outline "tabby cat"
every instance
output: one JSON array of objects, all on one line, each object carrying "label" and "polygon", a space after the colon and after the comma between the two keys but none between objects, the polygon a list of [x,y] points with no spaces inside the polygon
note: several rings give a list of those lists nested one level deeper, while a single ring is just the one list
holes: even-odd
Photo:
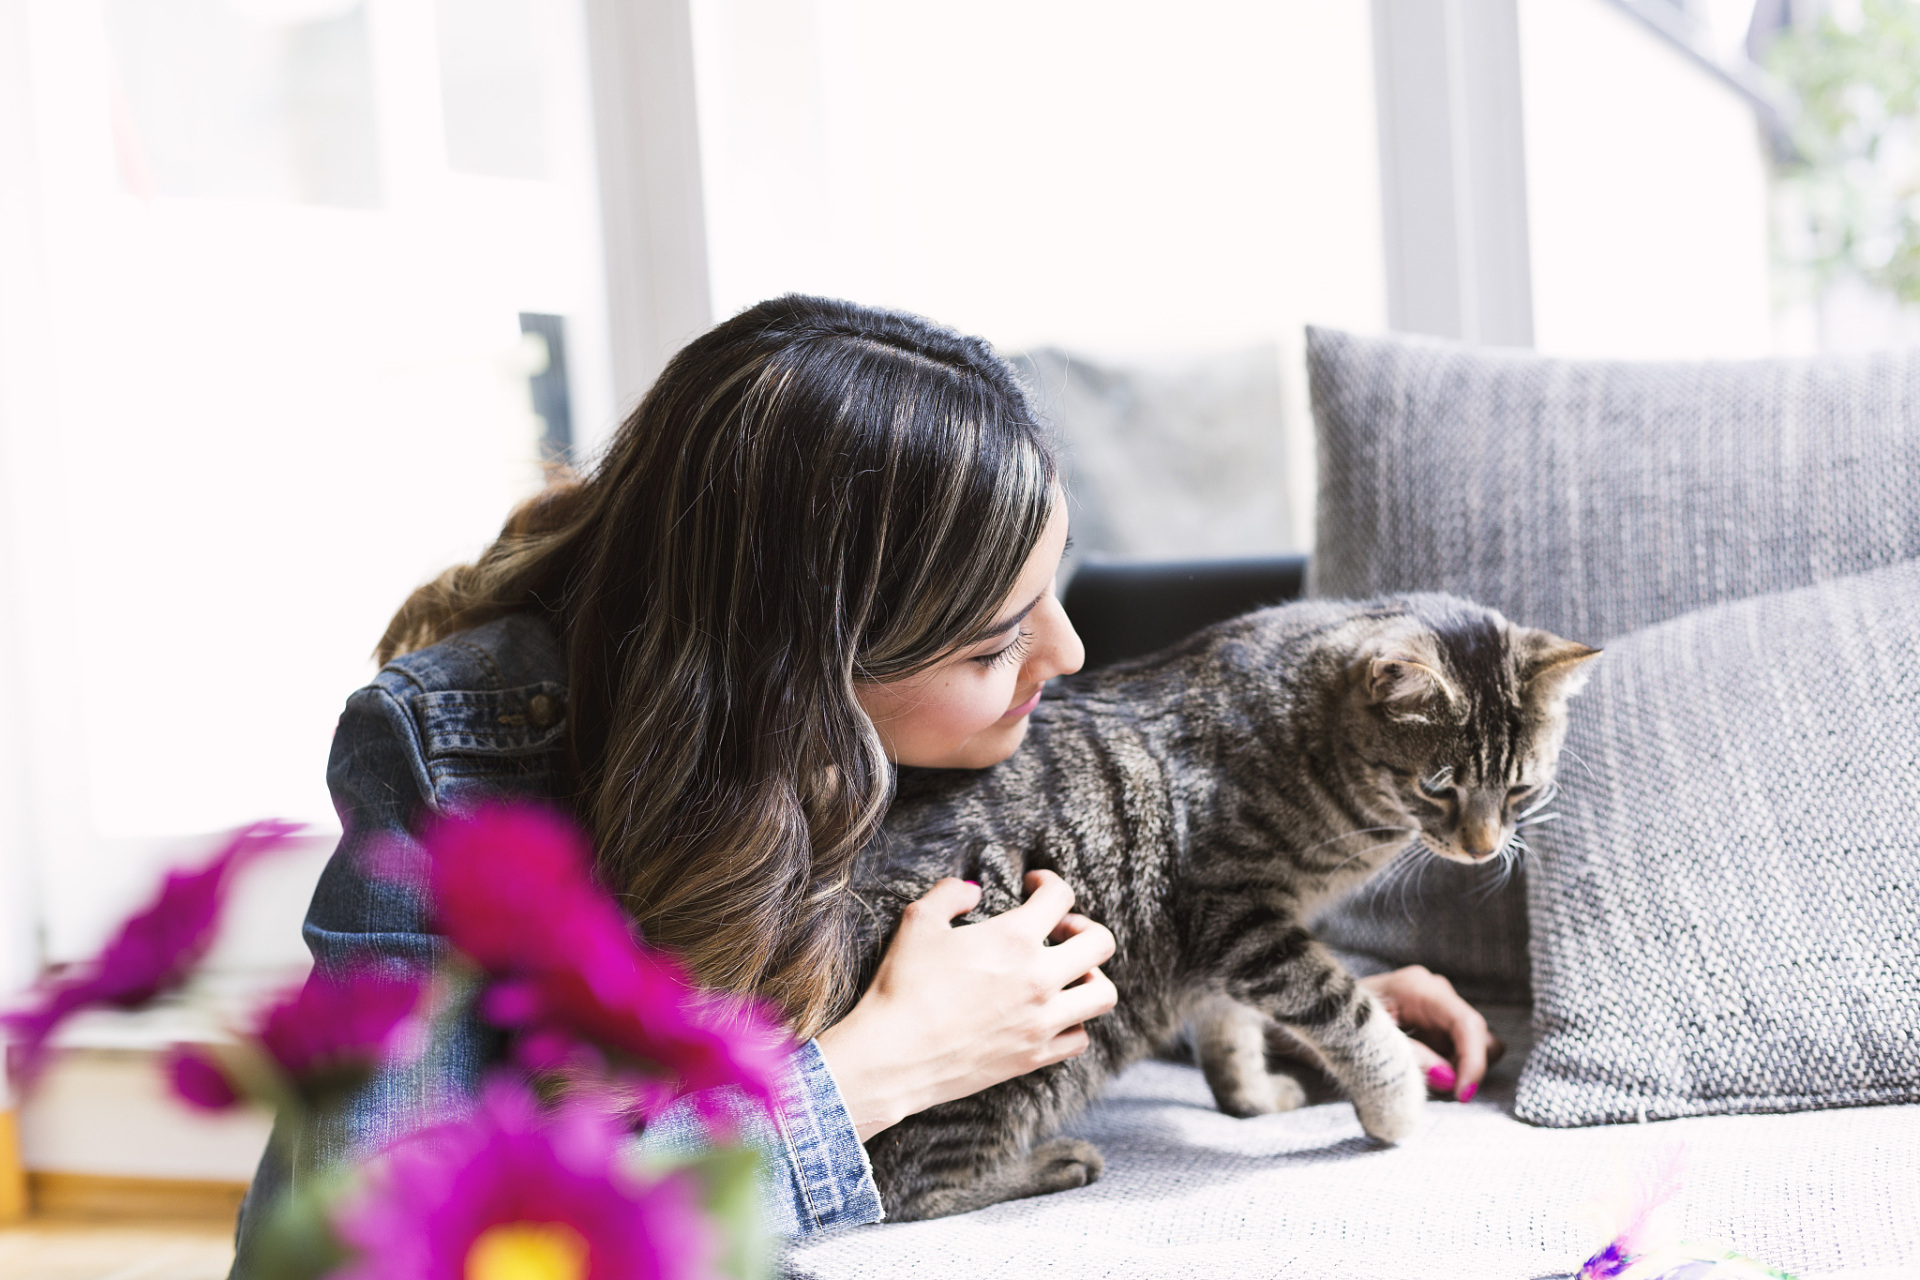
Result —
[{"label": "tabby cat", "polygon": [[862,941],[869,979],[905,905],[945,875],[975,880],[985,891],[976,919],[1018,904],[1024,872],[1051,868],[1076,889],[1078,910],[1111,928],[1119,947],[1105,969],[1120,993],[1116,1011],[1091,1023],[1086,1054],[915,1115],[867,1144],[887,1214],[894,1221],[941,1216],[1092,1182],[1103,1168],[1097,1148],[1052,1134],[1087,1106],[1110,1077],[1166,1042],[1190,1021],[1220,1108],[1238,1116],[1285,1110],[1303,1101],[1296,1081],[1268,1074],[1261,1040],[1268,1019],[1303,1038],[1352,1098],[1366,1133],[1388,1143],[1408,1138],[1422,1120],[1427,1088],[1406,1036],[1307,929],[1306,920],[1390,861],[1416,836],[1431,854],[1467,864],[1498,859],[1551,786],[1572,695],[1596,649],[1511,624],[1497,612],[1438,594],[1360,603],[1307,600],[1215,625],[1161,654],[1055,682],[1037,706],[1025,744],[1008,761],[982,771],[903,769],[883,836],[868,853],[856,884],[866,910]]}]

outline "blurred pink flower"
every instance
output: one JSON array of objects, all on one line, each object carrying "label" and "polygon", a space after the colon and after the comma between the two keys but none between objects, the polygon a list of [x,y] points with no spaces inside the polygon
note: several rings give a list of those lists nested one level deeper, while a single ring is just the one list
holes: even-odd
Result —
[{"label": "blurred pink flower", "polygon": [[176,1045],[166,1058],[163,1068],[176,1095],[193,1106],[210,1111],[222,1110],[238,1103],[240,1097],[221,1069],[201,1050],[195,1047]]},{"label": "blurred pink flower", "polygon": [[[401,1047],[398,1043],[427,983],[421,975],[400,975],[373,968],[359,968],[338,977],[316,970],[304,984],[287,992],[259,1013],[252,1036],[298,1095],[310,1107],[355,1089]],[[247,1081],[230,1077],[212,1051],[178,1045],[168,1061],[175,1092],[192,1104],[215,1110],[233,1105],[247,1089]]]},{"label": "blurred pink flower", "polygon": [[488,1019],[519,1033],[518,1054],[524,1064],[537,1069],[560,1068],[576,1058],[583,1042],[673,1081],[680,1092],[731,1084],[770,1104],[791,1042],[776,1022],[749,1001],[702,992],[670,957],[639,942],[626,916],[592,878],[589,846],[571,823],[555,813],[525,804],[489,806],[437,821],[422,837],[430,858],[430,887],[438,925],[449,941],[495,979],[481,1006]]},{"label": "blurred pink flower", "polygon": [[398,1047],[394,1042],[417,1007],[426,984],[419,974],[402,975],[364,967],[337,978],[317,972],[292,997],[269,1008],[259,1025],[259,1041],[284,1071],[307,1091],[331,1077],[347,1076],[349,1085],[362,1078]]},{"label": "blurred pink flower", "polygon": [[21,1073],[29,1081],[42,1065],[50,1036],[65,1019],[84,1009],[101,1005],[134,1010],[182,984],[211,944],[235,871],[256,857],[284,846],[300,828],[299,824],[271,821],[254,824],[236,833],[214,858],[197,871],[169,871],[156,898],[144,909],[126,920],[98,956],[78,969],[43,981],[34,990],[39,1006],[0,1016],[0,1026],[19,1044]]},{"label": "blurred pink flower", "polygon": [[719,1246],[719,1237],[700,1207],[695,1185],[682,1174],[646,1183],[620,1162],[617,1145],[623,1133],[588,1108],[573,1105],[545,1118],[525,1086],[498,1080],[488,1085],[473,1116],[415,1133],[389,1149],[373,1167],[366,1185],[334,1214],[335,1230],[359,1256],[329,1280],[505,1280],[528,1277],[556,1280],[683,1280],[708,1276]]}]

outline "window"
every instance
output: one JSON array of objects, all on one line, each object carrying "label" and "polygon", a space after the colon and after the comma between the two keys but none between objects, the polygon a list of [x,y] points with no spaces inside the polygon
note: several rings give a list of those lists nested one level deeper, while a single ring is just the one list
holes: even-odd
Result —
[{"label": "window", "polygon": [[[1385,323],[1368,6],[1236,0],[1199,4],[985,1],[960,7],[867,0],[694,0],[710,260],[716,315],[791,288],[905,307],[991,339],[1004,353],[1034,352],[1041,395],[1079,457],[1080,547],[1161,556],[1299,549],[1309,540],[1311,474],[1301,334],[1306,320],[1373,329]],[[1133,454],[1129,438],[1211,416],[1227,430],[1206,440],[1228,449],[1265,488],[1231,498],[1242,519],[1202,531],[1210,495],[1181,482],[1156,487],[1130,482],[1156,459]]]},{"label": "window", "polygon": [[[559,421],[588,444],[613,418],[582,13],[578,4],[529,0],[44,0],[31,6],[28,86],[14,86],[3,108],[34,121],[31,161],[41,277],[37,297],[0,301],[45,357],[29,367],[16,351],[7,378],[37,387],[33,419],[8,411],[14,498],[6,515],[22,576],[10,619],[23,659],[29,769],[60,794],[41,794],[40,893],[48,959],[82,954],[183,841],[274,813],[332,826],[322,771],[343,696],[371,676],[370,649],[407,590],[488,542],[510,505],[536,488]],[[290,927],[270,945],[299,954]]]}]

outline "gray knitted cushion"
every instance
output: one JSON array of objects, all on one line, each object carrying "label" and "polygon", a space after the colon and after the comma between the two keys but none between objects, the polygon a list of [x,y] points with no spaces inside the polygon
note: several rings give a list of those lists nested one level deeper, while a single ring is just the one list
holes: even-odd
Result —
[{"label": "gray knitted cushion", "polygon": [[[1410,338],[1372,338],[1311,329],[1308,352],[1321,467],[1312,592],[1359,598],[1408,589],[1449,590],[1497,607],[1516,621],[1592,644],[1711,603],[1805,585],[1920,555],[1920,354],[1844,359],[1658,364],[1558,360]],[[1526,919],[1521,878],[1496,891],[1491,873],[1436,862],[1336,909],[1319,927],[1329,943],[1392,963],[1425,962],[1479,994],[1519,1000],[1526,997]]]},{"label": "gray knitted cushion", "polygon": [[1561,772],[1558,820],[1540,829],[1530,884],[1537,1045],[1521,1079],[1516,1114],[1551,1126],[1920,1100],[1920,561],[1802,589],[1694,612],[1610,643],[1572,720],[1567,744],[1585,765]]}]

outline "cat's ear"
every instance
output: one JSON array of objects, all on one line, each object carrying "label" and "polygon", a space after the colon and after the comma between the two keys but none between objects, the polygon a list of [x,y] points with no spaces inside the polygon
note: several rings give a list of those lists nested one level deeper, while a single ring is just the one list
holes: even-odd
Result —
[{"label": "cat's ear", "polygon": [[1536,700],[1563,700],[1580,691],[1590,675],[1590,662],[1603,651],[1580,643],[1566,640],[1543,630],[1528,630],[1523,637],[1522,684],[1528,698]]},{"label": "cat's ear", "polygon": [[1429,645],[1401,641],[1380,646],[1363,659],[1365,685],[1369,702],[1382,708],[1392,720],[1428,721],[1434,712],[1451,708],[1457,697],[1456,692],[1443,673],[1438,653]]}]

